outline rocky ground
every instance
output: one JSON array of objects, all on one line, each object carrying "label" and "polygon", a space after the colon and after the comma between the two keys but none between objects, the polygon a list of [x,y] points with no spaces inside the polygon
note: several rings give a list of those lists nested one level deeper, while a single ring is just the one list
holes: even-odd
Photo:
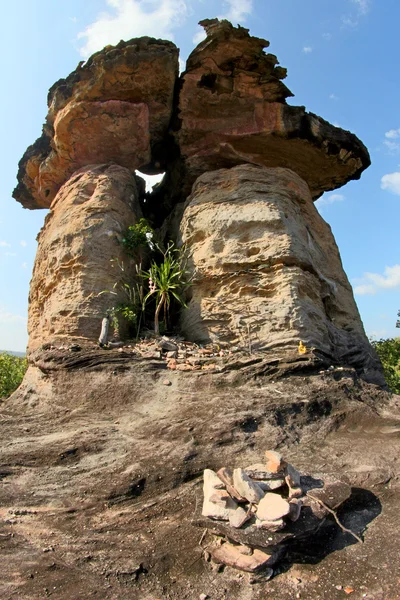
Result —
[{"label": "rocky ground", "polygon": [[[344,597],[392,600],[400,596],[398,512],[399,502],[400,399],[358,379],[354,371],[299,363],[298,370],[287,377],[280,358],[266,362],[255,356],[217,357],[222,363],[217,369],[185,371],[167,368],[167,359],[140,357],[130,349],[49,350],[42,351],[41,366],[32,367],[19,391],[0,405],[1,443],[0,456],[0,596],[5,599],[35,600],[50,597],[62,600],[84,598],[163,600],[182,599],[339,599]],[[204,560],[212,536],[195,525],[201,509],[203,469],[257,463],[266,448],[277,448],[302,473],[331,472],[349,477],[353,493],[338,513],[343,524],[365,539],[363,545],[341,530],[332,519],[327,519],[317,534],[289,546],[286,558],[276,567],[270,581]]]}]

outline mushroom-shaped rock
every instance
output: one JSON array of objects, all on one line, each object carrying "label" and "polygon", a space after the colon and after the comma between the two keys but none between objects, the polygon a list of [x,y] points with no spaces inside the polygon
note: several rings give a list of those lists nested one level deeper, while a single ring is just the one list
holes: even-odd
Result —
[{"label": "mushroom-shaped rock", "polygon": [[265,40],[249,36],[247,29],[232,26],[229,22],[215,19],[202,22],[208,36],[192,53],[187,62],[187,68],[182,77],[182,89],[180,94],[179,115],[182,124],[177,135],[186,172],[186,182],[188,189],[200,174],[220,168],[249,163],[271,167],[284,167],[292,169],[307,182],[314,200],[324,192],[341,186],[351,179],[357,179],[370,162],[368,151],[356,136],[332,125],[301,107],[287,105],[285,98],[292,95],[280,80],[286,76],[286,70],[277,66],[277,58],[263,50],[269,43]]},{"label": "mushroom-shaped rock", "polygon": [[172,42],[145,38],[139,38],[107,47],[95,54],[82,66],[81,65],[65,79],[61,79],[51,87],[48,97],[48,113],[42,135],[25,153],[19,164],[18,183],[13,196],[27,208],[38,208],[49,207],[58,190],[78,168],[92,164],[113,162],[132,170],[139,168],[153,172],[163,172],[167,147],[166,139],[172,112],[174,88],[178,73],[178,50]]}]

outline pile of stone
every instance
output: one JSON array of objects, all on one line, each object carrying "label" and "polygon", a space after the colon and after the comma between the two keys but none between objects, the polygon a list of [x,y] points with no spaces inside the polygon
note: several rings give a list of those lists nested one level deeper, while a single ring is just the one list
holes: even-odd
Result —
[{"label": "pile of stone", "polygon": [[[167,368],[171,370],[185,371],[206,370],[218,370],[221,364],[222,359],[240,351],[240,347],[234,346],[228,350],[222,349],[216,344],[199,345],[193,342],[187,341],[180,337],[170,337],[166,336],[158,337],[153,336],[147,339],[143,339],[133,344],[117,344],[124,347],[124,351],[131,349],[132,353],[141,358],[148,359],[160,359],[166,361]],[[116,346],[111,343],[108,346],[112,348]]]},{"label": "pile of stone", "polygon": [[324,474],[313,477],[301,474],[277,452],[269,450],[265,454],[265,462],[254,464],[244,468],[231,469],[223,467],[217,473],[207,468],[204,475],[202,518],[198,519],[195,524],[204,527],[214,535],[213,541],[207,548],[207,552],[214,561],[245,571],[254,572],[272,568],[286,551],[289,542],[296,538],[312,535],[321,526],[321,520],[338,508],[351,495],[351,488],[347,483],[331,475]]}]

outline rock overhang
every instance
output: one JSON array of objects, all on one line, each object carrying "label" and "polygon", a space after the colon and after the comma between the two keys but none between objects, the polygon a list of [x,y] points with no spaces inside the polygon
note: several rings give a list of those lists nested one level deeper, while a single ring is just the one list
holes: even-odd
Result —
[{"label": "rock overhang", "polygon": [[293,94],[282,82],[287,70],[279,66],[276,56],[265,52],[268,40],[250,36],[248,30],[224,20],[210,19],[201,22],[208,36],[190,53],[185,73],[178,77],[178,50],[172,42],[145,37],[106,47],[89,58],[67,77],[56,82],[49,91],[47,116],[42,135],[25,153],[19,164],[18,184],[12,195],[27,208],[48,208],[58,190],[76,170],[90,164],[113,162],[127,168],[151,174],[175,170],[174,189],[169,195],[186,199],[196,178],[205,172],[245,164],[290,168],[307,182],[314,200],[324,192],[333,190],[360,176],[370,163],[368,151],[356,136],[299,107],[288,105],[285,99]]},{"label": "rock overhang", "polygon": [[90,164],[114,162],[132,170],[139,169],[153,173],[163,171],[165,159],[163,154],[172,112],[174,91],[179,69],[178,56],[180,51],[172,42],[143,37],[107,47],[91,56],[85,64],[81,63],[67,78],[58,80],[50,89],[48,96],[48,112],[41,137],[27,149],[19,164],[18,184],[12,195],[27,208],[48,208],[58,190],[76,170]]}]

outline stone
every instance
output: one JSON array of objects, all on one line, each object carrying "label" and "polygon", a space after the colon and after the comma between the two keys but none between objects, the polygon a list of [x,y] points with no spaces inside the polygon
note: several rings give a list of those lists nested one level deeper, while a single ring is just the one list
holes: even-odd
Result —
[{"label": "stone", "polygon": [[275,55],[263,52],[270,42],[249,35],[247,29],[232,26],[228,21],[213,19],[202,22],[208,37],[194,49],[187,61],[186,70],[181,77],[181,90],[179,100],[179,117],[182,123],[176,134],[186,174],[185,189],[189,190],[195,179],[203,173],[247,163],[272,168],[287,166],[297,173],[309,186],[312,198],[316,199],[324,192],[341,186],[351,179],[357,179],[370,162],[368,151],[354,134],[333,126],[314,114],[306,112],[304,107],[286,105],[286,97],[293,95],[282,82],[287,70],[279,66]]},{"label": "stone", "polygon": [[115,47],[109,46],[93,55],[66,78],[56,82],[49,91],[48,102],[49,109],[42,135],[25,153],[19,164],[18,185],[12,195],[27,208],[49,207],[59,189],[76,170],[84,166],[112,161],[131,170],[137,169],[163,173],[168,152],[165,143],[172,113],[175,82],[178,75],[178,50],[173,43],[144,37],[120,43]]},{"label": "stone", "polygon": [[[163,337],[157,342],[160,349],[161,349],[167,352],[167,356],[169,352],[177,352],[179,348],[179,346],[174,342],[165,337]],[[172,357],[176,359],[176,356]]]},{"label": "stone", "polygon": [[307,490],[306,495],[303,499],[304,506],[310,506],[315,514],[321,518],[330,512],[324,508],[323,504],[332,510],[336,510],[340,506],[351,496],[351,486],[346,482],[331,474],[321,474],[321,478],[323,479],[323,487],[317,487]]},{"label": "stone", "polygon": [[258,506],[256,514],[258,519],[262,521],[273,521],[281,518],[289,514],[290,510],[290,504],[278,494],[274,493],[266,493],[264,497],[260,502]]},{"label": "stone", "polygon": [[258,463],[248,466],[243,470],[253,479],[257,480],[257,481],[261,480],[282,479],[282,474],[276,472],[268,471],[264,463]]},{"label": "stone", "polygon": [[246,510],[241,507],[238,507],[235,511],[230,517],[229,519],[229,523],[232,527],[236,528],[240,528],[241,527],[253,516],[251,512]]},{"label": "stone", "polygon": [[286,467],[286,463],[283,458],[281,454],[275,451],[265,451],[266,464],[267,470],[273,473],[280,473]]},{"label": "stone", "polygon": [[211,555],[215,561],[240,570],[252,573],[256,572],[268,566],[275,564],[276,558],[273,554],[267,554],[267,553],[257,549],[254,550],[252,555],[246,555],[240,552],[239,548],[229,543],[225,543],[218,547],[210,549]]},{"label": "stone", "polygon": [[286,476],[285,478],[288,485],[290,484],[291,487],[301,487],[301,475],[292,465],[288,463],[286,466]]},{"label": "stone", "polygon": [[233,470],[233,480],[234,486],[238,493],[252,503],[258,504],[263,497],[264,497],[264,493],[261,489],[256,482],[255,482],[245,473],[243,469],[238,468]]},{"label": "stone", "polygon": [[171,386],[172,384],[172,382],[168,379],[164,379],[162,382],[163,385],[167,386]]},{"label": "stone", "polygon": [[293,522],[297,521],[300,516],[301,512],[302,504],[302,500],[300,500],[296,498],[289,500],[290,511],[288,515],[289,519]]},{"label": "stone", "polygon": [[224,488],[223,484],[215,472],[209,469],[204,469],[203,492],[204,497],[203,502],[202,515],[211,519],[216,519],[228,521],[230,517],[235,511],[238,505],[234,502],[223,488]]},{"label": "stone", "polygon": [[205,174],[198,178],[186,203],[180,227],[181,240],[190,250],[191,267],[196,274],[191,287],[191,300],[182,312],[181,328],[187,338],[200,343],[212,342],[221,344],[251,346],[252,352],[268,354],[279,346],[279,357],[287,355],[298,361],[298,340],[302,339],[313,349],[335,359],[335,363],[355,367],[367,381],[383,382],[380,364],[366,337],[349,282],[344,272],[338,250],[330,229],[314,206],[307,183],[291,170],[281,168],[267,169],[246,164],[229,169],[222,169]]},{"label": "stone", "polygon": [[103,318],[112,306],[126,299],[121,287],[115,288],[116,295],[101,292],[112,289],[115,283],[133,277],[134,268],[125,263],[125,273],[119,269],[114,258],[123,263],[126,259],[120,242],[127,227],[134,224],[141,216],[134,176],[125,168],[115,165],[102,165],[82,168],[58,191],[38,238],[38,246],[30,288],[28,321],[29,341],[28,352],[32,353],[45,343],[81,343],[85,341],[97,341]]},{"label": "stone", "polygon": [[248,501],[244,497],[240,495],[234,487],[233,482],[233,473],[232,469],[230,469],[223,467],[216,472],[218,476],[224,484],[227,490],[233,499],[234,498],[238,502],[242,503]]},{"label": "stone", "polygon": [[257,483],[261,489],[265,492],[267,491],[271,491],[279,489],[285,484],[285,480],[283,479],[272,479],[270,480],[257,480]]},{"label": "stone", "polygon": [[256,527],[260,529],[265,529],[271,532],[277,532],[284,528],[286,524],[284,520],[283,519],[269,520],[264,520],[256,519]]}]

